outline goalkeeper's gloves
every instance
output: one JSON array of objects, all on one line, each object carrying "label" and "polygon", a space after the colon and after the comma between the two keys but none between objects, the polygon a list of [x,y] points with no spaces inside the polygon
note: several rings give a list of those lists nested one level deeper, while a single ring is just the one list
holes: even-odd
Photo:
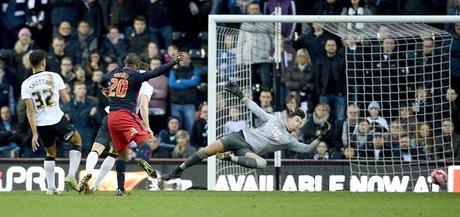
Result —
[{"label": "goalkeeper's gloves", "polygon": [[330,130],[331,128],[331,124],[327,121],[326,120],[324,124],[320,129],[320,131],[319,136],[320,140],[324,140],[324,139]]},{"label": "goalkeeper's gloves", "polygon": [[245,96],[244,95],[237,84],[234,82],[230,81],[225,84],[225,90],[231,93],[236,96],[240,99],[241,99]]}]

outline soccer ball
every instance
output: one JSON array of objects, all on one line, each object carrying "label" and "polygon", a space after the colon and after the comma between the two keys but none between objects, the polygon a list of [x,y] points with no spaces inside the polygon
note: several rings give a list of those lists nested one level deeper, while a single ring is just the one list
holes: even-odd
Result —
[{"label": "soccer ball", "polygon": [[439,169],[434,169],[431,173],[431,177],[432,183],[439,185],[445,185],[447,182],[447,172],[446,174],[445,170],[438,168]]}]

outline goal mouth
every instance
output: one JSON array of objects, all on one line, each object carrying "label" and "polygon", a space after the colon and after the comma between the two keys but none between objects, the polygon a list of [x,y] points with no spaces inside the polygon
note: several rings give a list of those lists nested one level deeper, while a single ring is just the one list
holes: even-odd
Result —
[{"label": "goal mouth", "polygon": [[[267,61],[274,68],[280,67],[283,63],[284,42],[290,39],[291,45],[303,40],[307,34],[288,32],[295,26],[306,26],[312,23],[321,23],[322,30],[331,34],[342,50],[337,51],[337,55],[343,55],[345,63],[344,73],[346,74],[345,95],[348,109],[355,109],[356,116],[349,115],[345,122],[348,132],[341,151],[349,154],[345,159],[349,159],[351,175],[369,175],[411,176],[410,182],[414,185],[419,176],[429,177],[432,170],[438,168],[445,168],[453,163],[452,136],[448,129],[451,122],[451,103],[446,95],[450,88],[450,65],[452,36],[447,32],[427,24],[460,22],[460,17],[438,16],[265,16],[243,15],[209,15],[209,78],[208,94],[209,106],[209,128],[208,139],[212,141],[228,133],[225,126],[229,122],[245,121],[249,125],[253,125],[253,116],[236,99],[224,92],[223,85],[227,81],[237,81],[247,95],[260,89],[260,86],[255,86],[253,80],[261,71],[253,66]],[[212,189],[217,175],[249,174],[257,172],[229,164],[210,160],[208,164],[208,189]],[[231,117],[230,111],[239,113],[238,118]],[[244,23],[252,23],[251,28],[245,28]],[[316,31],[313,26],[308,31]],[[310,52],[311,47],[304,47]]]}]

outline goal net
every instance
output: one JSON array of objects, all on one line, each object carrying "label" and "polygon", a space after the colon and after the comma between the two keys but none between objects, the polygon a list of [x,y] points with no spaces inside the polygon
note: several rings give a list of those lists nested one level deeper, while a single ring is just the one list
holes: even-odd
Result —
[{"label": "goal net", "polygon": [[[352,176],[390,176],[409,177],[408,189],[413,188],[420,176],[429,181],[430,172],[436,168],[444,168],[453,163],[452,139],[448,128],[450,124],[450,103],[445,96],[450,84],[450,47],[452,38],[448,33],[423,23],[444,22],[453,22],[444,17],[439,19],[418,17],[386,17],[376,16],[370,17],[328,16],[233,16],[211,15],[209,25],[209,74],[208,78],[209,124],[208,141],[213,141],[228,133],[228,129],[239,129],[243,126],[252,126],[252,115],[238,100],[224,91],[225,82],[232,80],[237,82],[249,96],[256,87],[251,86],[255,77],[262,79],[261,70],[256,67],[263,63],[269,63],[273,69],[283,66],[286,56],[281,41],[289,36],[289,27],[298,24],[303,27],[315,22],[322,21],[324,30],[334,35],[341,46],[339,53],[345,60],[345,68],[347,88],[347,106],[354,107],[357,112],[356,117],[347,119],[348,129],[343,151],[349,161]],[[208,161],[208,189],[213,190],[217,179],[221,175],[254,175],[257,171],[218,161],[211,157]],[[277,85],[277,74],[274,72],[273,87]]]}]

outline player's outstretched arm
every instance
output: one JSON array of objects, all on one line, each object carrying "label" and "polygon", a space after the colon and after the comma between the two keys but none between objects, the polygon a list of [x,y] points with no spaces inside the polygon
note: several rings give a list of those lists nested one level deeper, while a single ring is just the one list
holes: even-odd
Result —
[{"label": "player's outstretched arm", "polygon": [[321,141],[320,138],[318,138],[313,141],[309,144],[306,144],[298,141],[298,140],[293,138],[293,142],[292,142],[290,147],[289,150],[297,152],[304,153],[314,151]]},{"label": "player's outstretched arm", "polygon": [[237,84],[231,81],[226,83],[225,88],[226,91],[238,97],[248,108],[251,112],[252,112],[260,119],[264,122],[268,120],[270,116],[270,114],[269,114],[261,108],[253,101],[249,98],[245,96],[244,95]]},{"label": "player's outstretched arm", "polygon": [[142,81],[146,81],[152,78],[154,78],[165,74],[169,72],[175,65],[184,60],[184,54],[183,52],[179,52],[174,58],[174,60],[166,64],[160,66],[154,69],[155,70],[148,71],[145,73],[140,74],[141,78]]}]

